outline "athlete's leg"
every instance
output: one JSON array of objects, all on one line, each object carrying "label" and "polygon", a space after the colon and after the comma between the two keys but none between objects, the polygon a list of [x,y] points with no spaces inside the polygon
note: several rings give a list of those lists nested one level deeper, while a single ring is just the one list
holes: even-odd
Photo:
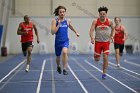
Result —
[{"label": "athlete's leg", "polygon": [[56,44],[55,45],[55,50],[56,58],[57,70],[57,71],[60,75],[62,71],[61,71],[60,58],[61,53],[62,49],[60,45],[58,44],[60,43]]},{"label": "athlete's leg", "polygon": [[67,65],[68,57],[68,48],[64,47],[62,50],[62,57],[63,65],[63,69],[67,69]]},{"label": "athlete's leg", "polygon": [[108,63],[108,55],[107,54],[103,54],[103,74],[106,74],[107,73]]},{"label": "athlete's leg", "polygon": [[124,45],[125,44],[121,44],[119,48],[120,50],[119,49],[120,54],[118,55],[122,56],[123,55]]},{"label": "athlete's leg", "polygon": [[107,70],[108,66],[108,57],[110,48],[109,47],[110,43],[108,42],[104,42],[103,45],[103,70],[102,79],[105,79],[106,77]]},{"label": "athlete's leg", "polygon": [[23,56],[25,56],[26,58],[27,52],[27,47],[25,43],[21,43]]},{"label": "athlete's leg", "polygon": [[120,62],[120,57],[119,48],[115,49],[115,54],[117,66],[119,66]]},{"label": "athlete's leg", "polygon": [[29,64],[29,66],[31,62],[31,58],[32,46],[29,46],[27,49],[28,54],[27,57],[27,64]]},{"label": "athlete's leg", "polygon": [[56,60],[57,68],[58,73],[61,74],[62,70],[61,72],[60,60],[60,56],[56,56]]},{"label": "athlete's leg", "polygon": [[27,58],[26,71],[27,73],[29,70],[30,65],[31,61],[31,58],[32,46],[29,46],[27,49],[28,54],[27,57]]},{"label": "athlete's leg", "polygon": [[100,60],[101,48],[102,46],[100,42],[95,42],[94,53],[94,58],[95,62],[98,62]]},{"label": "athlete's leg", "polygon": [[56,62],[57,66],[60,66],[60,56],[57,56],[56,58]]},{"label": "athlete's leg", "polygon": [[120,66],[120,44],[118,44],[114,43],[115,55],[116,59],[116,63],[119,68]]}]

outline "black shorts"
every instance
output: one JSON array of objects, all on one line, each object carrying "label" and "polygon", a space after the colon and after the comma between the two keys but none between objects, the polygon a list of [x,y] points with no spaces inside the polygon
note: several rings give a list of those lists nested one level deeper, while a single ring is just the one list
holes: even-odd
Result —
[{"label": "black shorts", "polygon": [[122,53],[123,53],[124,45],[125,44],[120,44],[114,43],[114,47],[115,49],[119,49],[119,52]]},{"label": "black shorts", "polygon": [[23,43],[22,44],[22,51],[26,51],[28,47],[33,47],[33,42],[31,41]]}]

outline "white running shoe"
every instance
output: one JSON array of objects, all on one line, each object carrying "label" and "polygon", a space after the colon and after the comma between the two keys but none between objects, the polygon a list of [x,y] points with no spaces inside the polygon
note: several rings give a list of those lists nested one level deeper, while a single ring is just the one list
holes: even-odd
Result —
[{"label": "white running shoe", "polygon": [[26,64],[26,68],[25,71],[28,72],[29,72],[29,67],[31,66],[27,65]]},{"label": "white running shoe", "polygon": [[117,64],[117,67],[120,67],[120,64]]}]

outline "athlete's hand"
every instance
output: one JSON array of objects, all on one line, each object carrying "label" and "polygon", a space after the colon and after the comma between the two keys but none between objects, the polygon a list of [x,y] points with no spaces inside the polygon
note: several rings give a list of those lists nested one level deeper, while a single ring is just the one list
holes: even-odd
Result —
[{"label": "athlete's hand", "polygon": [[60,25],[62,21],[63,20],[59,20],[58,18],[58,25]]},{"label": "athlete's hand", "polygon": [[93,45],[95,41],[94,38],[91,38],[91,42]]},{"label": "athlete's hand", "polygon": [[40,42],[38,38],[37,41],[38,45]]},{"label": "athlete's hand", "polygon": [[110,37],[110,43],[113,43],[114,41],[113,37]]},{"label": "athlete's hand", "polygon": [[79,37],[81,35],[78,33],[76,33],[77,37]]}]

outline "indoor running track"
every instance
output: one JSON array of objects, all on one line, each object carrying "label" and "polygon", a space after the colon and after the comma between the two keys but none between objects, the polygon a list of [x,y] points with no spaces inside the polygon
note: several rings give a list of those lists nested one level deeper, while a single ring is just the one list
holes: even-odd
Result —
[{"label": "indoor running track", "polygon": [[25,72],[25,59],[21,54],[16,56],[15,56],[2,62],[0,62],[0,93],[140,93],[140,54],[125,54],[121,59],[121,68],[117,68],[116,65],[115,60],[115,56],[110,54],[109,59],[109,65],[107,77],[104,81],[101,77],[102,73],[102,60],[97,63],[94,63],[92,56],[94,55],[83,55],[81,54],[69,55],[68,66],[68,75],[58,74],[56,71],[55,55],[51,54],[42,55],[38,54],[33,54],[32,59],[32,61],[29,73]]}]

